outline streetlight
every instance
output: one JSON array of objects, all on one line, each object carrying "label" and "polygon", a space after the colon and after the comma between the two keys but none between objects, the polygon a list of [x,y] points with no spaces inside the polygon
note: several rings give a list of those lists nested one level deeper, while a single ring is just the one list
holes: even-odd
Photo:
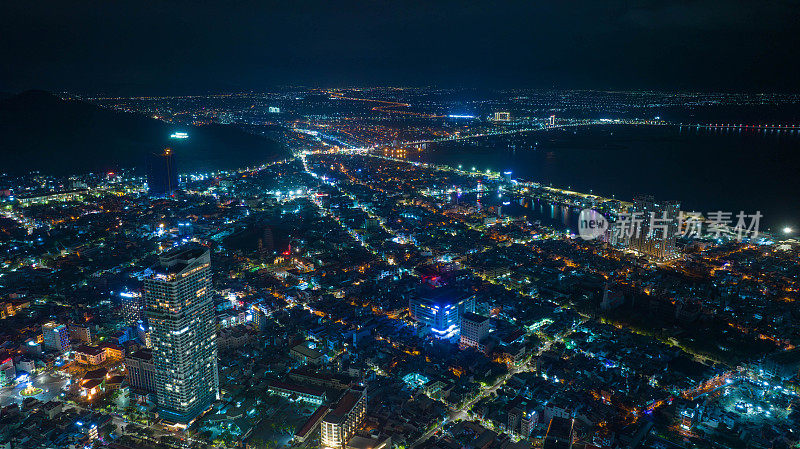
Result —
[{"label": "streetlight", "polygon": [[790,234],[794,231],[793,230],[792,228],[787,226],[783,228],[783,233],[786,234]]}]

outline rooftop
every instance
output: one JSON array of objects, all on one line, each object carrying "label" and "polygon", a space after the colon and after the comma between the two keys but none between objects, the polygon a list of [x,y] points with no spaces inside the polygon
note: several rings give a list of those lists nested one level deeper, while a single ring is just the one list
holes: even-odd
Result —
[{"label": "rooftop", "polygon": [[270,384],[270,389],[276,388],[295,392],[305,394],[316,396],[321,396],[324,394],[322,391],[286,382],[275,381]]},{"label": "rooftop", "polygon": [[489,320],[489,318],[472,312],[465,312],[463,315],[462,319],[467,320],[478,323],[482,323],[485,321]]},{"label": "rooftop", "polygon": [[309,348],[304,342],[293,347],[292,351],[296,352],[305,357],[314,359],[322,356],[321,352],[314,349]]},{"label": "rooftop", "polygon": [[329,410],[328,406],[323,405],[318,408],[309,418],[303,426],[297,431],[296,436],[302,438],[307,434],[315,427],[317,423]]},{"label": "rooftop", "polygon": [[342,396],[329,415],[324,419],[329,422],[338,422],[352,411],[353,407],[357,404],[362,395],[361,392],[353,390],[349,390]]},{"label": "rooftop", "polygon": [[171,249],[159,255],[159,262],[150,269],[157,274],[176,274],[181,272],[200,258],[208,258],[210,261],[210,252],[207,248],[197,244],[190,244]]},{"label": "rooftop", "polygon": [[104,349],[96,346],[81,345],[74,351],[81,353],[91,356],[98,356],[104,353]]},{"label": "rooftop", "polygon": [[130,355],[129,358],[150,361],[153,357],[152,353],[152,349],[148,348],[142,348]]}]

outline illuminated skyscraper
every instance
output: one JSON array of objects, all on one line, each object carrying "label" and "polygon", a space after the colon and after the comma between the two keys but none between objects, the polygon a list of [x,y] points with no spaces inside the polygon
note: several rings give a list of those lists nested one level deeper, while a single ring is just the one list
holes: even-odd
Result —
[{"label": "illuminated skyscraper", "polygon": [[190,422],[211,406],[218,396],[219,383],[217,361],[216,328],[211,292],[210,250],[198,245],[188,245],[160,254],[159,263],[148,270],[144,285],[146,315],[150,325],[154,364],[157,372],[157,399],[160,416],[168,421],[185,424]]},{"label": "illuminated skyscraper", "polygon": [[68,330],[66,326],[62,324],[58,324],[54,322],[49,322],[42,326],[43,339],[44,347],[48,349],[54,350],[60,353],[68,352],[70,348],[70,343]]},{"label": "illuminated skyscraper", "polygon": [[158,197],[171,196],[178,187],[178,176],[175,161],[174,152],[169,148],[165,148],[163,152],[149,154],[147,162],[147,171],[148,195]]},{"label": "illuminated skyscraper", "polygon": [[678,255],[676,247],[676,235],[678,231],[678,218],[680,203],[673,201],[663,201],[657,202],[651,195],[637,195],[629,211],[641,220],[639,232],[632,235],[629,241],[629,248],[645,256],[649,259],[660,262],[675,259]]},{"label": "illuminated skyscraper", "polygon": [[134,325],[142,318],[141,313],[142,308],[141,305],[141,294],[137,292],[129,292],[125,291],[120,293],[122,314],[126,324],[130,326]]}]

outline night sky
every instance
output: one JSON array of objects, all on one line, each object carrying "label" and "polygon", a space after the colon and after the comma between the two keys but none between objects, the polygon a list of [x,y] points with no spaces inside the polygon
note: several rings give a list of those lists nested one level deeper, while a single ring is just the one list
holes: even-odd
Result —
[{"label": "night sky", "polygon": [[12,92],[32,88],[106,94],[182,94],[242,90],[266,90],[278,85],[346,86],[361,85],[436,85],[446,87],[530,87],[763,91],[797,91],[800,86],[798,51],[800,47],[800,0],[584,0],[472,1],[364,2],[287,0],[278,2],[266,1],[9,1],[0,4],[0,57],[0,91]]}]

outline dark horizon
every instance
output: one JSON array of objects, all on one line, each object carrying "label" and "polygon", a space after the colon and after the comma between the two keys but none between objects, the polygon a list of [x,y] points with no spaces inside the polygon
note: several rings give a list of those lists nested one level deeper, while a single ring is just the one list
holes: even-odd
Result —
[{"label": "dark horizon", "polygon": [[192,91],[157,94],[134,93],[122,92],[115,94],[106,89],[95,91],[88,89],[77,90],[61,89],[27,88],[14,91],[10,90],[0,91],[0,93],[12,96],[33,92],[41,92],[58,96],[66,96],[65,98],[92,103],[96,100],[119,98],[171,98],[207,97],[231,95],[264,95],[287,91],[336,91],[382,89],[405,89],[423,91],[427,89],[435,89],[459,91],[490,92],[504,92],[516,90],[524,90],[534,92],[560,91],[569,92],[620,93],[674,95],[686,94],[709,95],[721,94],[730,95],[740,94],[749,95],[778,95],[790,102],[793,95],[800,95],[799,91],[789,90],[753,90],[747,91],[732,89],[648,88],[584,88],[552,86],[548,87],[529,86],[491,87],[434,84],[424,85],[371,83],[355,85],[287,84],[276,84],[262,88],[220,89],[210,88]]},{"label": "dark horizon", "polygon": [[534,88],[716,92],[795,92],[800,90],[800,79],[794,76],[800,65],[789,53],[800,45],[800,10],[795,2],[700,1],[682,1],[664,5],[654,1],[623,0],[599,3],[586,0],[570,4],[514,2],[497,5],[487,2],[392,3],[387,5],[319,2],[239,2],[224,6],[179,2],[145,5],[134,1],[105,4],[68,4],[47,1],[30,4],[5,4],[0,9],[7,38],[0,45],[5,68],[0,77],[0,91],[14,92],[37,89],[99,95],[177,95],[264,90],[283,85],[338,86],[431,86],[502,89],[507,88]]}]

